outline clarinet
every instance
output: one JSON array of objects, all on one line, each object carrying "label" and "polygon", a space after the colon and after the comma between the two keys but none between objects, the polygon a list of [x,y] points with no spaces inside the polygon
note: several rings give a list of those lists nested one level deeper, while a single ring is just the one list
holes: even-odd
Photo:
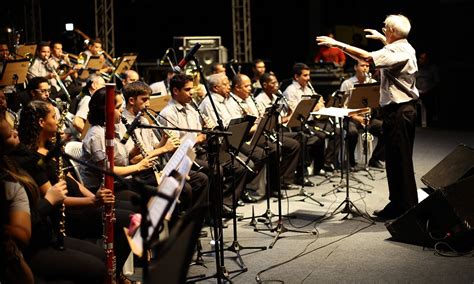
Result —
[{"label": "clarinet", "polygon": [[[66,215],[66,209],[63,201],[60,208],[60,216],[58,229],[57,240],[57,248],[60,250],[64,250],[64,239],[66,235],[65,223]],[[66,116],[68,111],[67,108],[64,108],[61,113],[61,116],[57,124],[57,129],[56,136],[52,140],[53,143],[61,143],[61,130],[66,120]],[[64,164],[63,159],[60,154],[57,159],[57,165],[56,172],[59,180],[66,181],[66,175],[64,169]],[[61,147],[61,152],[65,151],[64,150],[64,146]]]},{"label": "clarinet", "polygon": [[209,118],[209,117],[205,115],[200,111],[198,106],[194,100],[193,98],[191,101],[191,103],[192,105],[198,113],[203,123],[203,128],[206,129],[211,129],[211,130],[215,128],[216,126]]},{"label": "clarinet", "polygon": [[[130,135],[130,137],[138,149],[143,158],[147,157],[148,155],[143,145],[138,139],[138,138],[133,130]],[[160,174],[161,174],[161,170],[158,167],[157,163],[155,162],[153,162],[153,166],[152,167],[155,173]],[[121,116],[121,120],[124,125],[128,128],[129,124],[127,120],[124,116]]]}]

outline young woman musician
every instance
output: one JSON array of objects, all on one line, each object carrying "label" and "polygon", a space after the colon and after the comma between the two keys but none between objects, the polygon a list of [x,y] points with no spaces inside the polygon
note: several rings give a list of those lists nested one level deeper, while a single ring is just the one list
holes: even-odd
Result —
[{"label": "young woman musician", "polygon": [[[50,216],[57,205],[63,202],[67,191],[65,182],[61,181],[46,189],[45,193],[41,194],[36,182],[23,170],[16,165],[17,157],[13,157],[19,145],[18,135],[5,118],[4,111],[0,110],[0,168],[5,177],[2,181],[6,187],[16,191],[16,196],[26,195],[27,197],[22,204],[28,204],[28,218],[24,219],[26,212],[16,212],[10,224],[15,225],[13,233],[20,242],[26,259],[34,274],[36,281],[72,281],[76,283],[102,283],[106,272],[104,260],[105,256],[102,249],[92,243],[69,237],[65,237],[64,250],[59,250],[55,247],[56,243],[56,238]],[[21,280],[19,283],[28,283]],[[21,222],[14,222],[15,219]],[[30,223],[30,230],[27,229]]]},{"label": "young woman musician", "polygon": [[[129,220],[129,215],[133,214],[132,206],[123,202],[116,203],[115,198],[109,189],[99,188],[95,194],[79,183],[70,175],[64,174],[64,181],[59,181],[67,184],[67,197],[63,200],[66,206],[65,227],[67,235],[82,238],[102,238],[103,231],[102,204],[110,204],[121,205],[116,210],[115,246],[117,258],[117,267],[122,267],[130,251],[128,244],[122,229],[128,226]],[[29,172],[39,186],[41,192],[44,196],[50,186],[58,183],[58,175],[56,171],[58,159],[53,159],[50,151],[58,151],[58,145],[51,144],[51,139],[57,134],[57,122],[54,116],[53,106],[47,102],[39,101],[33,101],[23,108],[19,125],[19,134],[20,140],[23,145],[18,153],[18,158],[23,168]],[[59,224],[62,218],[57,218],[54,223]]]}]

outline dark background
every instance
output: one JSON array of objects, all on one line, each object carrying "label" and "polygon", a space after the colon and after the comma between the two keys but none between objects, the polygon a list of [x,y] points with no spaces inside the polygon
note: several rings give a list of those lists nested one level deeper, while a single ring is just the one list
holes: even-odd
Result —
[{"label": "dark background", "polygon": [[[473,78],[472,66],[473,64],[472,45],[467,42],[472,40],[472,21],[473,1],[461,0],[428,1],[398,0],[359,1],[355,0],[321,1],[297,0],[299,1],[252,0],[251,5],[251,15],[253,58],[261,58],[267,61],[268,70],[274,70],[280,80],[291,76],[291,67],[294,62],[302,62],[311,63],[316,51],[315,37],[338,25],[353,26],[380,30],[386,15],[400,13],[405,15],[412,21],[412,30],[408,39],[418,52],[426,49],[440,69],[441,85],[439,96],[441,127],[474,129],[468,115],[472,110],[474,95],[469,83]],[[138,63],[152,63],[163,56],[166,49],[173,46],[173,36],[222,36],[222,45],[228,49],[228,60],[232,59],[232,14],[231,1],[175,1],[115,0],[114,5],[115,27],[115,43],[116,55],[128,52],[138,52]],[[49,40],[57,38],[64,39],[64,23],[71,22],[89,36],[95,37],[94,19],[94,4],[93,0],[75,1],[39,0],[41,11],[42,39]],[[24,3],[19,1],[5,3],[1,11],[0,27],[13,27],[18,30],[24,27]],[[381,44],[369,42],[368,50],[380,49]],[[74,52],[73,48],[66,45],[64,50]],[[246,64],[242,62],[244,74],[248,69]]]}]

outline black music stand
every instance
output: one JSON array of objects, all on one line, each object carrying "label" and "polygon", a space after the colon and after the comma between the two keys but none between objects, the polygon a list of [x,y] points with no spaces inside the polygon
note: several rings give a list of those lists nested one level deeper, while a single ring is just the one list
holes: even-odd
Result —
[{"label": "black music stand", "polygon": [[[345,219],[350,219],[354,216],[358,216],[363,218],[372,223],[375,223],[370,216],[360,211],[350,199],[349,194],[349,189],[350,187],[349,182],[350,162],[348,156],[349,146],[346,140],[344,153],[346,166],[346,197],[344,201],[340,203],[332,213],[328,215],[321,218],[319,222],[326,220],[339,213],[344,213],[347,215],[342,218]],[[337,117],[343,120],[344,127],[347,133],[349,118],[353,115],[368,112],[368,108],[364,109],[357,109],[335,108],[325,108],[316,112],[319,114],[332,116]],[[347,134],[346,137],[347,140]]]},{"label": "black music stand", "polygon": [[271,222],[271,218],[277,216],[271,211],[270,204],[270,197],[271,193],[270,186],[270,176],[269,172],[270,166],[270,161],[269,156],[270,152],[269,141],[270,143],[271,132],[275,127],[275,120],[272,120],[272,117],[270,113],[271,108],[267,108],[259,123],[250,143],[251,153],[259,145],[264,145],[265,156],[267,160],[266,163],[266,182],[265,191],[267,203],[267,207],[265,212],[258,216],[254,216],[253,212],[251,217],[242,218],[243,220],[247,219],[251,219],[250,225],[254,227],[254,231],[259,231],[256,227],[256,218],[265,224],[270,226]]},{"label": "black music stand", "polygon": [[301,162],[301,172],[303,180],[301,187],[298,193],[293,195],[287,196],[287,199],[300,196],[304,198],[299,201],[305,201],[306,197],[310,199],[321,206],[325,206],[322,203],[312,197],[313,194],[307,193],[304,189],[305,169],[306,157],[306,141],[307,139],[304,130],[306,123],[311,112],[315,107],[318,101],[320,96],[316,95],[316,98],[306,99],[300,101],[293,112],[286,126],[290,129],[298,128],[298,133],[301,137],[302,148],[301,151],[302,155]]},{"label": "black music stand", "polygon": [[[226,152],[230,157],[230,162],[227,166],[231,172],[235,172],[234,163],[236,159],[239,159],[238,154],[251,128],[254,123],[256,118],[252,116],[245,116],[247,117],[232,119],[230,122],[227,131],[232,132],[232,133],[224,143],[224,147],[220,147],[222,151],[226,150]],[[233,240],[232,245],[224,249],[236,253],[235,259],[240,267],[240,269],[236,271],[229,271],[229,273],[242,272],[248,271],[248,268],[246,267],[240,254],[240,250],[247,249],[253,249],[266,250],[266,246],[250,247],[245,247],[240,245],[237,239],[237,219],[236,215],[237,203],[237,198],[235,194],[235,177],[232,178],[232,203],[233,209]],[[219,157],[225,158],[228,156],[222,153]],[[251,170],[245,163],[244,166]]]},{"label": "black music stand", "polygon": [[[329,98],[325,106],[328,107],[339,107],[337,108],[343,107],[344,103],[349,95],[349,94],[343,91],[338,90],[333,93]],[[332,178],[338,176],[336,168],[334,169],[331,175],[327,175],[323,180],[316,184],[317,187],[327,182],[333,182]],[[342,142],[343,139],[341,134],[341,143],[340,141],[341,148],[338,155],[334,155],[333,162],[333,166],[334,164],[335,168],[338,163],[338,156],[339,156],[341,163],[343,159],[342,156],[343,153]],[[336,134],[336,124],[339,122],[336,122],[337,117],[332,117],[335,121],[333,122],[334,126],[334,132],[331,134],[325,134],[335,136]],[[333,137],[333,142],[334,151],[336,151],[336,147],[337,143],[336,141],[337,137]],[[322,129],[315,129],[318,131],[325,131],[326,126],[329,121],[329,117]],[[340,179],[341,184],[343,180],[343,171],[341,170],[339,175]],[[327,193],[323,193],[322,196],[326,196],[329,192]],[[335,190],[339,192],[339,189],[335,186]],[[342,168],[342,163],[340,167]],[[329,191],[332,192],[333,190]]]},{"label": "black music stand", "polygon": [[[349,98],[348,103],[348,108],[364,108],[368,107],[374,109],[379,107],[380,91],[380,83],[371,83],[369,84],[356,84]],[[370,171],[369,163],[368,155],[369,157],[368,148],[368,125],[370,121],[370,112],[363,115],[365,124],[364,129],[364,133],[366,138],[364,142],[364,170],[368,176],[372,180],[376,180]],[[373,169],[382,172],[385,170]]]},{"label": "black music stand", "polygon": [[0,80],[0,86],[7,86],[21,84],[25,82],[29,66],[29,59],[20,59],[22,60],[5,61],[2,72],[2,76]]},{"label": "black music stand", "polygon": [[[272,242],[269,246],[269,248],[273,248],[278,239],[283,238],[282,234],[286,232],[307,233],[311,233],[315,234],[315,231],[306,231],[293,229],[289,229],[284,226],[282,216],[282,206],[281,201],[282,199],[280,179],[280,170],[278,165],[277,169],[276,180],[278,192],[278,221],[276,227],[267,229],[261,229],[261,231],[269,230],[276,233]],[[279,96],[268,111],[268,119],[271,119],[270,125],[274,125],[274,133],[276,137],[276,142],[275,140],[276,148],[276,156],[280,158],[280,125],[278,122],[282,106],[278,103],[281,97]],[[257,137],[257,140],[261,138],[262,137]]]}]

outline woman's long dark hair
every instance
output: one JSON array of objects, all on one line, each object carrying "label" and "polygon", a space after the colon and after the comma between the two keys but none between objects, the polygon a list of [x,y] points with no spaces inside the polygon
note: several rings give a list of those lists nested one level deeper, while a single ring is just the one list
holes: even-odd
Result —
[{"label": "woman's long dark hair", "polygon": [[[9,153],[5,152],[6,146],[4,137],[0,137],[0,174],[2,177],[0,180],[3,185],[3,181],[9,181],[18,182],[30,192],[32,196],[32,200],[29,202],[37,202],[40,196],[38,187],[36,183],[27,172],[19,167],[18,166],[15,161],[8,156]],[[5,112],[4,110],[0,110],[0,122],[5,121],[6,119]]]},{"label": "woman's long dark hair", "polygon": [[19,131],[18,132],[21,143],[28,147],[31,151],[32,150],[36,151],[38,147],[38,140],[41,130],[39,124],[39,120],[46,117],[50,111],[49,107],[49,103],[42,101],[32,101],[23,108],[20,115],[19,128],[18,126]]}]

